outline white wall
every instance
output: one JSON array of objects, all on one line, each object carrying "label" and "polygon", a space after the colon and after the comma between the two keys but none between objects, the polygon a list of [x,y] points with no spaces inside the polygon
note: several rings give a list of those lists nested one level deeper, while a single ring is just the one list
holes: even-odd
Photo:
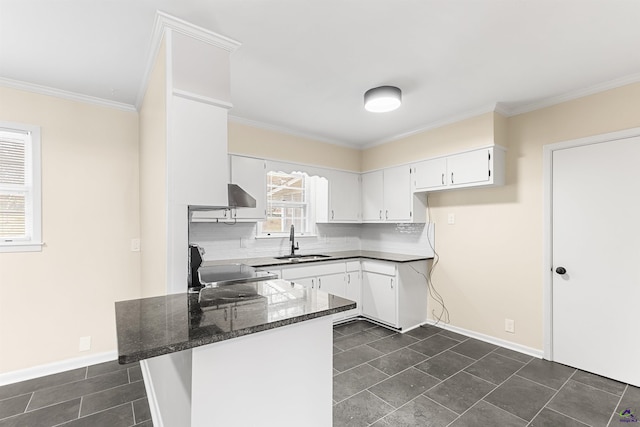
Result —
[{"label": "white wall", "polygon": [[[299,253],[307,254],[354,250],[368,250],[429,256],[433,253],[427,237],[433,242],[433,229],[427,235],[428,227],[424,224],[318,224],[316,236],[295,236],[300,248]],[[217,223],[191,223],[190,243],[197,244],[205,249],[204,260],[237,259],[286,255],[290,252],[289,236],[281,238],[256,238],[256,223],[239,223],[232,225]]]}]

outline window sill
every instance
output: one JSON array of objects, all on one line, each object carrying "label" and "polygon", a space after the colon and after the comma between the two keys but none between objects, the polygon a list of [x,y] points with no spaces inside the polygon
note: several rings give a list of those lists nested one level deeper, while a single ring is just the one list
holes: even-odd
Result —
[{"label": "window sill", "polygon": [[38,252],[42,251],[42,247],[44,246],[44,242],[4,242],[0,244],[0,253],[23,252]]}]

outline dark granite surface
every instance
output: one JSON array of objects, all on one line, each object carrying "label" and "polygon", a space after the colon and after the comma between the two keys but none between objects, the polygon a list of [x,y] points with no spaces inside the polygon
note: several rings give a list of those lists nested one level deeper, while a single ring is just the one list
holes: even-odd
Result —
[{"label": "dark granite surface", "polygon": [[[322,252],[322,255],[328,255],[328,257],[317,259],[302,260],[296,263],[271,257],[260,257],[239,259],[212,261],[204,261],[202,265],[207,266],[219,265],[233,263],[245,264],[254,267],[262,267],[279,266],[297,264],[343,260],[362,258],[395,262],[411,262],[431,259],[434,257],[423,255],[413,255],[383,252],[358,250],[350,251]],[[304,251],[299,253],[304,255]]]},{"label": "dark granite surface", "polygon": [[204,289],[200,294],[178,294],[116,302],[115,306],[118,347],[118,361],[123,364],[196,347],[337,313],[355,308],[355,302],[314,289],[309,289],[291,282],[278,279]]}]

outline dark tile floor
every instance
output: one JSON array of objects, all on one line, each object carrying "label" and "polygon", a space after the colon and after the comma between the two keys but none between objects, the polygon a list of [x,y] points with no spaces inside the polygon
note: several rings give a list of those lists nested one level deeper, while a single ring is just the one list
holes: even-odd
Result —
[{"label": "dark tile floor", "polygon": [[148,402],[139,364],[119,365],[116,360],[8,385],[0,386],[0,427],[51,427],[55,426],[74,427],[152,427]]},{"label": "dark tile floor", "polygon": [[488,426],[583,427],[632,426],[633,417],[619,415],[628,408],[640,421],[640,389],[563,365],[542,360],[431,326],[425,326],[403,334],[398,334],[365,321],[356,321],[334,327],[334,352],[333,427],[354,426],[420,426],[483,427]]},{"label": "dark tile floor", "polygon": [[[633,426],[631,416],[621,417],[620,413],[628,409],[640,420],[640,389],[562,365],[545,361],[431,326],[422,327],[402,335],[365,321],[355,321],[334,327],[334,350],[333,427],[353,426],[392,427],[412,426],[491,427],[495,426],[582,427]],[[0,387],[0,427],[79,427],[153,427],[139,364],[119,365],[113,361]]]}]

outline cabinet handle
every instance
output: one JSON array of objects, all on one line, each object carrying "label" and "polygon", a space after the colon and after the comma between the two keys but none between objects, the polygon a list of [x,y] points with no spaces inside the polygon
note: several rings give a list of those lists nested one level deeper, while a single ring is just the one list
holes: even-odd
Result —
[{"label": "cabinet handle", "polygon": [[379,213],[379,219],[382,219],[382,210],[380,210]]},{"label": "cabinet handle", "polygon": [[236,320],[238,316],[237,315],[237,307],[234,307],[234,317]]},{"label": "cabinet handle", "polygon": [[347,283],[350,284],[350,274],[349,273],[347,277],[348,277]]},{"label": "cabinet handle", "polygon": [[331,219],[333,220],[334,218],[334,210],[331,211],[332,213]]},{"label": "cabinet handle", "polygon": [[454,181],[454,174],[452,171],[451,176],[451,182],[453,185]]},{"label": "cabinet handle", "polygon": [[315,279],[312,279],[311,284],[313,285],[311,286],[313,290],[315,286]]},{"label": "cabinet handle", "polygon": [[443,185],[445,184],[444,179],[444,175],[446,174],[442,173],[441,176],[441,184]]},{"label": "cabinet handle", "polygon": [[321,287],[321,278],[318,278],[318,289],[322,288]]},{"label": "cabinet handle", "polygon": [[391,289],[393,289],[393,278],[391,278],[390,281],[391,285]]},{"label": "cabinet handle", "polygon": [[226,307],[224,310],[224,320],[227,321],[228,317],[228,310]]},{"label": "cabinet handle", "polygon": [[385,219],[388,220],[388,210],[386,210],[385,213]]}]

